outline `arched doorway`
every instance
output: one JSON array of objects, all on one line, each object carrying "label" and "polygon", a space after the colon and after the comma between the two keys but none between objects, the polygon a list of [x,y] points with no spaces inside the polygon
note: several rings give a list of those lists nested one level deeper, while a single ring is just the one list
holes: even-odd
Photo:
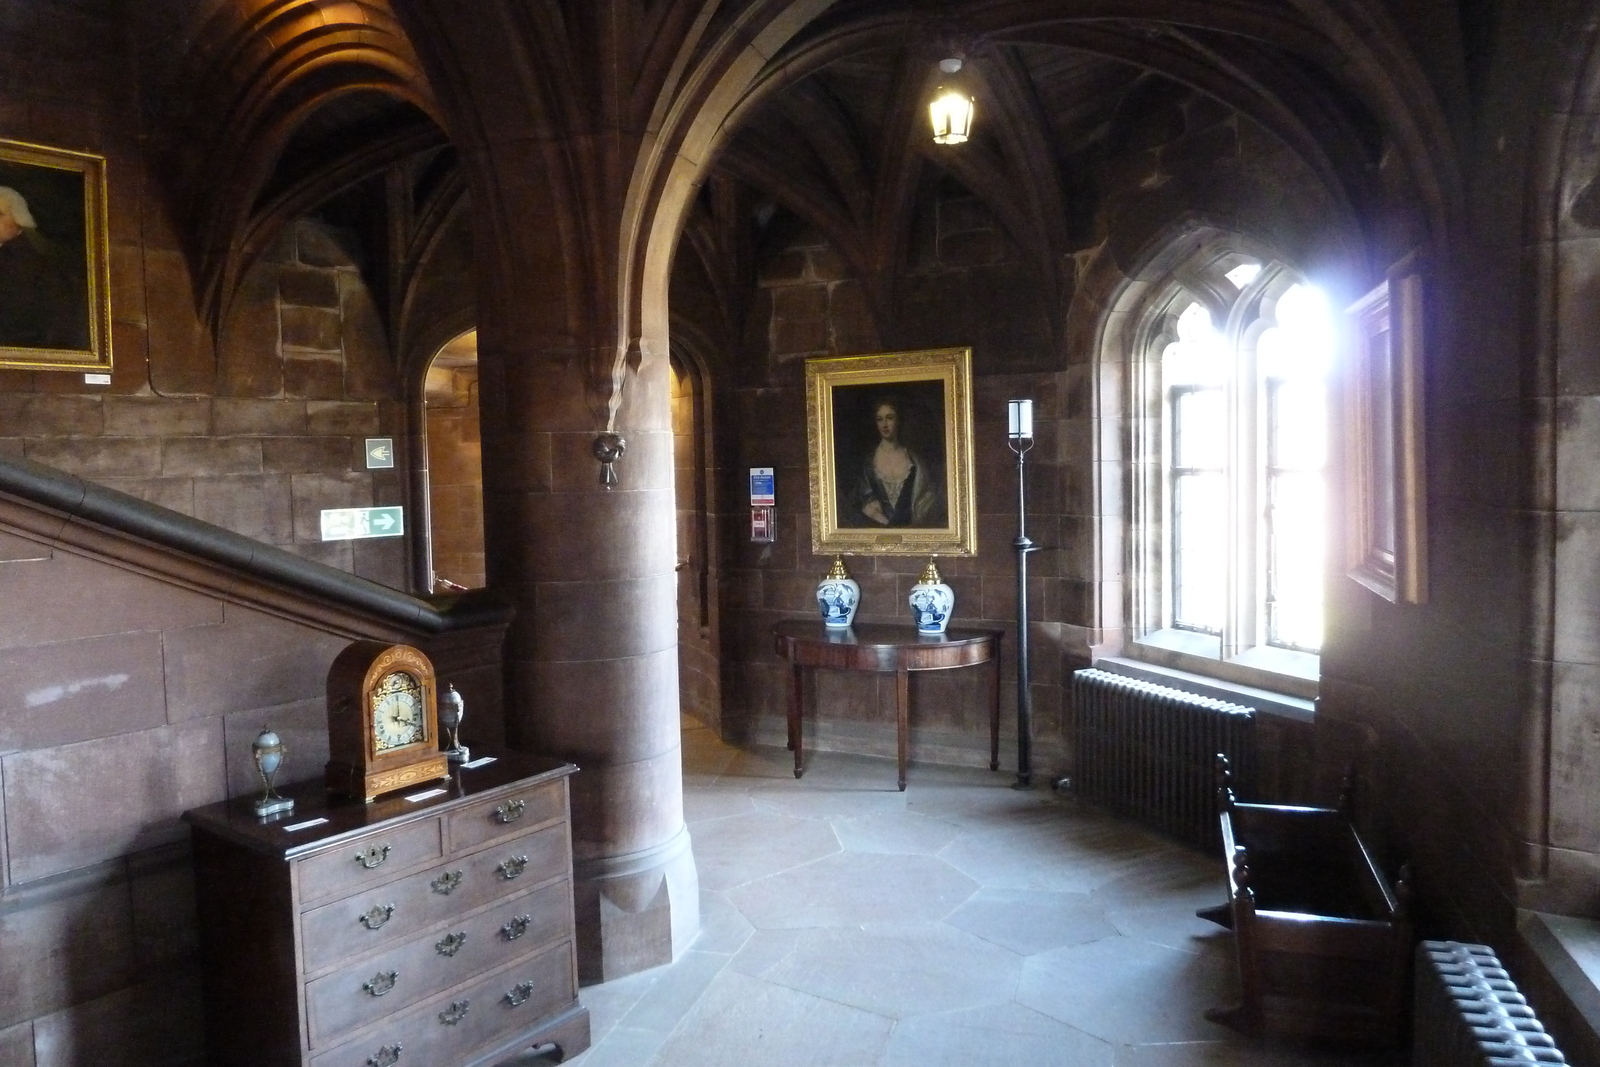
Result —
[{"label": "arched doorway", "polygon": [[486,583],[483,523],[483,483],[478,391],[477,331],[469,330],[448,341],[432,358],[424,378],[423,403],[427,480],[427,543],[430,591],[442,592],[483,587]]},{"label": "arched doorway", "polygon": [[709,390],[698,367],[675,351],[670,359],[677,546],[677,585],[680,710],[720,733],[721,698],[718,585],[719,575],[715,514],[712,506]]}]

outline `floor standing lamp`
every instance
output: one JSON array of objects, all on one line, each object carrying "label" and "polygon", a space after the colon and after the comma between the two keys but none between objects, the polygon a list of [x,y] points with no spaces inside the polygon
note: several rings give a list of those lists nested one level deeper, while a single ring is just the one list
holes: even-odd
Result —
[{"label": "floor standing lamp", "polygon": [[1017,779],[1013,788],[1022,789],[1031,788],[1031,754],[1032,708],[1029,659],[1029,624],[1027,555],[1038,549],[1026,535],[1026,497],[1025,456],[1033,446],[1033,402],[1030,398],[1008,401],[1008,444],[1017,457],[1018,489],[1018,532],[1014,545],[1017,555],[1017,670],[1018,758]]}]

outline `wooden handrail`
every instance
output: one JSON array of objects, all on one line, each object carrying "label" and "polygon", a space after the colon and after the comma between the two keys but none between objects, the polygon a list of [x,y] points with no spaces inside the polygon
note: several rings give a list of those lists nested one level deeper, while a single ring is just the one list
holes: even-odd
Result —
[{"label": "wooden handrail", "polygon": [[477,627],[508,627],[515,609],[487,589],[451,595],[413,596],[59,470],[20,458],[0,458],[0,528],[57,547],[243,604],[326,631],[360,637],[402,639],[438,635]]}]

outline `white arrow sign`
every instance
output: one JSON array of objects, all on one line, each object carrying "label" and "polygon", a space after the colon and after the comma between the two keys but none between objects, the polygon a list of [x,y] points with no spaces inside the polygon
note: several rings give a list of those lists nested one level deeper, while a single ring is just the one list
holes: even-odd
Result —
[{"label": "white arrow sign", "polygon": [[395,451],[392,438],[373,438],[365,440],[366,469],[389,469],[395,467]]}]

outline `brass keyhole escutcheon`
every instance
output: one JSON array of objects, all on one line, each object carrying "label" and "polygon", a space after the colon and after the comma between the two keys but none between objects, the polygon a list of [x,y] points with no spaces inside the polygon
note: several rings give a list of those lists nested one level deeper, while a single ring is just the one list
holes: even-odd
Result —
[{"label": "brass keyhole escutcheon", "polygon": [[385,844],[381,846],[370,846],[357,852],[355,856],[356,861],[365,869],[374,869],[381,865],[388,857],[391,849],[390,845]]}]

